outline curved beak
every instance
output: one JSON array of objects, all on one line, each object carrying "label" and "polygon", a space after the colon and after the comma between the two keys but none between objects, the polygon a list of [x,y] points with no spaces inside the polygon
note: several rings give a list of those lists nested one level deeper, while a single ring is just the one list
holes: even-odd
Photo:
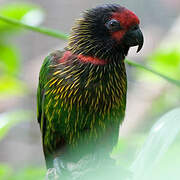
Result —
[{"label": "curved beak", "polygon": [[138,46],[137,53],[142,49],[144,41],[144,38],[142,33],[140,29],[141,28],[137,28],[137,29],[130,30],[125,34],[125,38],[124,40],[126,41],[124,41],[126,45],[130,47],[134,46]]}]

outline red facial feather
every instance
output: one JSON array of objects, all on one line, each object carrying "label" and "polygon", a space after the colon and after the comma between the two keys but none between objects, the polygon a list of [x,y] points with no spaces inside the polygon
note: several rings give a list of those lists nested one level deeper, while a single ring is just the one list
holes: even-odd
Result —
[{"label": "red facial feather", "polygon": [[113,13],[111,19],[115,19],[120,22],[121,26],[122,26],[123,30],[122,30],[115,32],[112,33],[112,37],[118,41],[120,41],[124,35],[131,27],[136,25],[140,23],[139,19],[134,13],[129,10],[125,8],[122,9],[118,12]]}]

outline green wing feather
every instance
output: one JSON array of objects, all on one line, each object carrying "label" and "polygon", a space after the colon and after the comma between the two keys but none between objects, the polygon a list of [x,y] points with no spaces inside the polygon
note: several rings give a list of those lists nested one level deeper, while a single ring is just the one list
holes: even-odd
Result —
[{"label": "green wing feather", "polygon": [[39,82],[37,90],[37,119],[40,126],[41,131],[42,135],[42,139],[43,147],[44,152],[47,166],[51,166],[53,165],[48,165],[47,160],[48,162],[48,157],[46,156],[50,156],[51,153],[49,152],[48,151],[45,146],[45,141],[46,127],[47,129],[46,124],[47,123],[46,121],[48,120],[45,114],[45,107],[46,99],[45,95],[47,90],[46,85],[46,84],[49,80],[51,77],[50,66],[53,62],[55,56],[55,59],[60,58],[61,58],[62,54],[62,51],[55,51],[55,52],[50,54],[50,55],[46,57],[41,68],[39,76]]}]

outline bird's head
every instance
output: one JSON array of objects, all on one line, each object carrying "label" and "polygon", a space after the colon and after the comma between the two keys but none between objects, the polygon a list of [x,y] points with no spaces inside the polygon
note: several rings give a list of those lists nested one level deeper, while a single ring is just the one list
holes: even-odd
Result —
[{"label": "bird's head", "polygon": [[138,46],[137,52],[139,52],[143,45],[143,36],[141,31],[139,27],[140,22],[138,17],[134,13],[127,9],[119,5],[103,5],[105,6],[100,6],[87,11],[83,15],[82,19],[77,20],[73,28],[72,27],[72,32],[70,36],[68,48],[75,54],[81,54],[85,56],[89,56],[109,61],[113,59],[120,60],[124,59],[127,54],[130,47],[134,46]]}]

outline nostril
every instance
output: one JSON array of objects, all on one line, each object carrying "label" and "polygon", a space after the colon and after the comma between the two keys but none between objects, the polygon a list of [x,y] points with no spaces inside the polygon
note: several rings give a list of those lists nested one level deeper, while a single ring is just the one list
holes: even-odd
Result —
[{"label": "nostril", "polygon": [[132,30],[136,30],[139,29],[139,26],[137,25],[133,27]]}]

